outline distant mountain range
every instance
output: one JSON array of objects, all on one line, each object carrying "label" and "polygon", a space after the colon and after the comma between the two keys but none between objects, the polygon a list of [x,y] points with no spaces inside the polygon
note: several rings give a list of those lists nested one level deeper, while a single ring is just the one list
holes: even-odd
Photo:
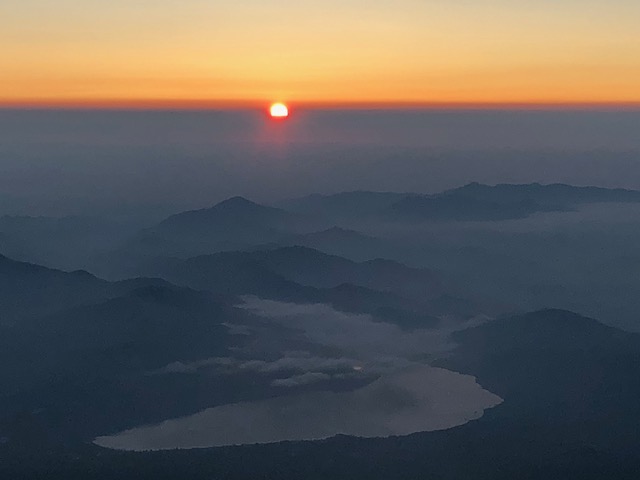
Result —
[{"label": "distant mountain range", "polygon": [[344,256],[355,259],[368,259],[378,257],[383,250],[388,247],[384,240],[349,229],[334,226],[330,228],[320,231],[315,231],[310,233],[285,236],[273,244],[257,247],[260,248],[269,247],[274,248],[286,246],[301,246],[316,249],[330,254]]},{"label": "distant mountain range", "polygon": [[217,252],[249,249],[267,245],[284,246],[306,246],[332,253],[362,258],[368,253],[373,257],[388,247],[383,240],[353,230],[352,224],[384,225],[388,223],[419,222],[493,221],[525,218],[536,213],[569,211],[583,204],[607,202],[640,203],[640,192],[630,190],[572,186],[560,184],[547,185],[533,184],[515,185],[505,184],[493,186],[472,183],[465,186],[432,195],[361,191],[327,195],[316,195],[280,202],[278,208],[258,204],[242,197],[233,197],[209,208],[178,213],[139,233],[116,249],[106,262],[113,265],[129,263],[131,258],[143,256],[167,256],[185,258]]},{"label": "distant mountain range", "polygon": [[542,185],[537,183],[517,185],[511,184],[501,184],[493,186],[471,183],[462,187],[431,195],[408,193],[350,192],[331,195],[315,195],[280,202],[282,206],[298,213],[310,214],[337,220],[377,218],[403,220],[463,221],[468,220],[480,221],[503,220],[523,218],[538,212],[559,211],[569,210],[581,204],[607,202],[640,202],[640,192],[629,190],[592,187],[580,187],[561,184]]},{"label": "distant mountain range", "polygon": [[507,220],[527,217],[535,213],[570,210],[581,204],[607,202],[640,202],[640,192],[620,189],[608,189],[593,187],[577,187],[561,184],[544,185],[536,184],[515,185],[503,184],[493,186],[471,183],[471,184],[435,195],[407,197],[392,205],[393,211],[401,217],[436,220]]},{"label": "distant mountain range", "polygon": [[378,230],[377,226],[410,222],[492,221],[524,218],[539,212],[569,211],[589,203],[640,203],[640,191],[571,186],[562,184],[485,185],[472,183],[465,186],[432,195],[401,193],[356,191],[329,195],[315,195],[279,202],[279,208],[261,205],[241,197],[233,197],[208,208],[179,213],[136,233],[136,221],[129,220],[83,217],[50,218],[46,217],[0,216],[0,251],[16,259],[68,269],[84,268],[101,270],[110,275],[119,276],[119,267],[140,256],[172,256],[184,258],[223,251],[249,249],[270,244],[280,246],[299,245],[360,259],[376,257],[390,247],[383,239],[357,231],[359,225],[366,223]]},{"label": "distant mountain range", "polygon": [[409,327],[428,326],[437,322],[432,315],[468,316],[484,309],[489,312],[491,308],[477,302],[455,297],[445,286],[440,275],[426,269],[411,268],[397,262],[381,259],[357,262],[304,247],[297,246],[254,251],[224,252],[187,259],[149,258],[138,274],[158,276],[180,285],[230,295],[256,295],[260,297],[302,303],[328,303],[340,310],[362,313],[369,313],[383,320]]}]

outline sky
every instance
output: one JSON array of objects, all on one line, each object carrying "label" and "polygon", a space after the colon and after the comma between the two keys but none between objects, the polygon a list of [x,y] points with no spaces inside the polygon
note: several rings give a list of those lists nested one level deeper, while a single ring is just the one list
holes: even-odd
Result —
[{"label": "sky", "polygon": [[274,101],[313,105],[386,104],[493,104],[640,103],[640,3],[636,0],[138,0],[2,0],[0,8],[0,105],[174,105],[191,106],[267,104]]}]

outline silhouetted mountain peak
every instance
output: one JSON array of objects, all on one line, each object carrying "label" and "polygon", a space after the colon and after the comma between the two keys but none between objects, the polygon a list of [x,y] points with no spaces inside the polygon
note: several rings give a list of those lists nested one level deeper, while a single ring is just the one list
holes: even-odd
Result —
[{"label": "silhouetted mountain peak", "polygon": [[236,196],[225,200],[209,208],[187,211],[170,216],[157,226],[162,230],[167,228],[194,229],[209,229],[213,228],[219,233],[226,229],[233,229],[244,228],[247,224],[255,227],[259,225],[270,226],[287,220],[292,214],[280,209],[259,204],[242,197]]},{"label": "silhouetted mountain peak", "polygon": [[29,272],[43,272],[64,273],[64,272],[53,269],[48,268],[43,266],[31,263],[15,260],[1,254],[0,255],[0,272],[8,271],[15,272],[19,271],[24,273]]},{"label": "silhouetted mountain peak", "polygon": [[522,324],[535,328],[542,328],[561,329],[567,331],[574,330],[579,335],[590,331],[611,332],[616,330],[596,320],[568,310],[551,308],[539,310],[522,315],[516,320]]},{"label": "silhouetted mountain peak", "polygon": [[471,329],[454,334],[455,338],[491,343],[494,349],[506,350],[517,349],[537,350],[550,348],[562,350],[588,349],[598,345],[605,345],[611,339],[621,335],[633,335],[603,324],[594,319],[580,315],[574,312],[558,309],[544,309],[513,317],[500,319]]},{"label": "silhouetted mountain peak", "polygon": [[82,278],[82,277],[95,279],[96,277],[92,274],[86,270],[80,269],[82,270],[76,270],[69,273],[78,277]]},{"label": "silhouetted mountain peak", "polygon": [[121,247],[122,252],[138,252],[148,255],[159,255],[185,258],[222,251],[244,249],[260,238],[264,243],[273,242],[287,234],[297,232],[304,221],[299,215],[277,208],[258,204],[241,196],[234,196],[208,208],[187,211],[170,216],[155,226],[142,231],[130,241]]},{"label": "silhouetted mountain peak", "polygon": [[234,196],[220,202],[213,207],[213,209],[222,210],[254,209],[270,209],[270,207],[266,207],[256,203],[244,197],[240,196]]}]

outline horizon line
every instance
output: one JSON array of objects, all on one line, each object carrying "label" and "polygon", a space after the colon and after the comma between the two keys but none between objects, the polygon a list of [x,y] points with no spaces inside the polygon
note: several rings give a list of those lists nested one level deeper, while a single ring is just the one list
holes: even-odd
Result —
[{"label": "horizon line", "polygon": [[[281,101],[294,110],[640,110],[640,101],[612,102],[603,101],[585,102],[528,101],[508,102],[438,102],[416,101],[375,101],[369,102],[359,101],[355,102],[339,101],[299,101],[273,100]],[[64,100],[0,100],[0,110],[121,110],[144,111],[180,110],[191,111],[235,110],[265,110],[274,102],[259,100],[161,99],[127,99],[81,100],[68,99]]]}]

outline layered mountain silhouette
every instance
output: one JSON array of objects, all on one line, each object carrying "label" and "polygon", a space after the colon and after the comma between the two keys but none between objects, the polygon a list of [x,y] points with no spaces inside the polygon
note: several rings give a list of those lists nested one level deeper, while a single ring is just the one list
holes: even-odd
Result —
[{"label": "layered mountain silhouette", "polygon": [[0,324],[12,324],[23,318],[35,315],[42,315],[65,309],[115,297],[134,288],[163,285],[168,282],[158,279],[134,279],[116,282],[108,282],[98,278],[85,271],[66,272],[29,263],[16,261],[0,255]]},{"label": "layered mountain silhouette", "polygon": [[383,255],[397,247],[384,240],[360,233],[350,227],[364,222],[375,230],[389,223],[408,222],[475,221],[492,221],[524,218],[536,213],[569,211],[587,203],[618,202],[640,202],[640,192],[630,190],[572,186],[560,184],[547,185],[535,184],[491,186],[473,183],[462,187],[432,195],[421,195],[410,193],[348,192],[328,196],[318,195],[285,201],[279,204],[289,210],[257,204],[242,197],[233,197],[210,208],[188,211],[171,216],[154,226],[142,231],[96,263],[101,274],[116,277],[131,273],[125,268],[145,256],[160,256],[184,258],[224,251],[248,250],[266,246],[305,246],[353,258],[362,259]]},{"label": "layered mountain silhouette", "polygon": [[608,189],[593,187],[578,187],[561,184],[543,185],[537,183],[521,185],[500,184],[495,186],[490,186],[477,183],[471,183],[466,186],[447,191],[436,195],[407,197],[393,204],[392,211],[401,218],[410,218],[426,220],[503,220],[525,218],[535,213],[571,210],[581,204],[607,202],[640,202],[640,192],[620,189]]},{"label": "layered mountain silhouette", "polygon": [[[477,303],[460,299],[461,308],[455,308],[453,297],[449,296],[450,300],[449,309],[441,309],[442,301],[448,293],[440,275],[427,269],[411,268],[397,262],[381,259],[357,262],[304,247],[298,246],[255,251],[225,252],[185,259],[153,259],[139,272],[148,275],[159,276],[177,284],[227,295],[255,295],[260,297],[302,303],[328,303],[341,310],[374,314],[393,323],[397,323],[401,317],[412,318],[412,327],[420,326],[416,317],[422,318],[425,327],[434,324],[434,319],[428,315],[467,315],[469,302],[477,310],[483,308]],[[425,315],[409,315],[421,310]]]},{"label": "layered mountain silhouette", "polygon": [[[587,312],[614,325],[612,319],[584,307],[586,297],[613,313],[636,292],[635,251],[624,235],[638,228],[626,216],[615,234],[595,232],[583,243],[575,241],[587,227],[540,233],[532,220],[500,233],[490,222],[528,217],[543,212],[567,212],[593,203],[640,203],[640,191],[561,185],[485,185],[474,183],[433,195],[363,192],[313,196],[281,202],[278,209],[235,197],[209,208],[176,214],[124,241],[108,227],[109,238],[100,238],[101,222],[20,217],[0,218],[0,290],[0,477],[19,478],[26,468],[40,478],[110,478],[114,470],[136,478],[157,478],[174,470],[192,478],[252,478],[261,477],[394,478],[400,458],[407,478],[564,478],[578,471],[577,478],[635,478],[640,464],[636,446],[640,438],[640,337],[568,310],[548,309],[512,314],[549,305]],[[505,401],[467,424],[444,431],[381,439],[337,438],[314,442],[155,454],[112,453],[89,445],[93,438],[196,413],[204,409],[292,395],[337,395],[426,363],[475,378],[480,387],[500,396]],[[86,240],[81,267],[96,272],[88,260],[94,251],[112,251],[100,259],[119,281],[108,281],[84,270],[59,270],[38,264],[54,265]],[[398,404],[411,405],[413,399],[400,387],[384,392]],[[503,307],[478,296],[495,292],[519,305]],[[600,206],[584,214],[590,219],[610,212]],[[459,221],[488,222],[481,225],[442,225]],[[607,250],[588,266],[585,259],[601,250]],[[635,212],[634,206],[622,205],[615,212]],[[437,271],[410,265],[438,265]],[[454,237],[471,231],[471,240]],[[555,270],[555,262],[570,259]],[[56,238],[49,246],[47,232]]]},{"label": "layered mountain silhouette", "polygon": [[350,192],[331,195],[314,195],[282,202],[282,206],[293,211],[321,216],[325,218],[339,220],[367,220],[376,219],[455,221],[486,221],[524,218],[538,212],[563,211],[572,209],[581,204],[608,202],[640,202],[640,192],[631,190],[573,186],[564,184],[543,185],[538,183],[526,184],[500,184],[493,186],[471,183],[462,187],[431,195],[422,195],[414,193]]},{"label": "layered mountain silhouette", "polygon": [[385,240],[361,233],[354,230],[334,226],[330,228],[320,231],[305,234],[291,235],[283,238],[276,243],[257,247],[260,249],[267,247],[269,248],[301,246],[315,249],[330,254],[347,257],[351,259],[364,260],[380,257],[384,252],[389,250],[390,247]]},{"label": "layered mountain silhouette", "polygon": [[[250,321],[246,312],[232,307],[230,299],[171,285],[167,281],[141,278],[118,282],[107,282],[84,272],[64,272],[0,257],[0,304],[5,322],[0,323],[0,383],[2,387],[0,398],[0,432],[8,418],[20,419],[23,412],[40,411],[44,428],[60,442],[80,438],[89,439],[101,431],[126,427],[132,424],[159,421],[167,417],[194,412],[213,404],[232,401],[247,393],[247,386],[231,384],[224,386],[222,378],[204,383],[196,377],[159,379],[148,373],[179,359],[187,362],[211,357],[228,355],[228,348],[239,345],[239,338],[229,335],[226,323]],[[13,313],[8,319],[5,312]]]},{"label": "layered mountain silhouette", "polygon": [[124,253],[140,253],[150,255],[166,255],[186,257],[218,251],[238,249],[278,240],[283,236],[299,231],[306,225],[304,217],[277,208],[260,205],[242,197],[232,197],[210,208],[184,212],[169,217],[153,227],[142,232],[121,249]]}]

